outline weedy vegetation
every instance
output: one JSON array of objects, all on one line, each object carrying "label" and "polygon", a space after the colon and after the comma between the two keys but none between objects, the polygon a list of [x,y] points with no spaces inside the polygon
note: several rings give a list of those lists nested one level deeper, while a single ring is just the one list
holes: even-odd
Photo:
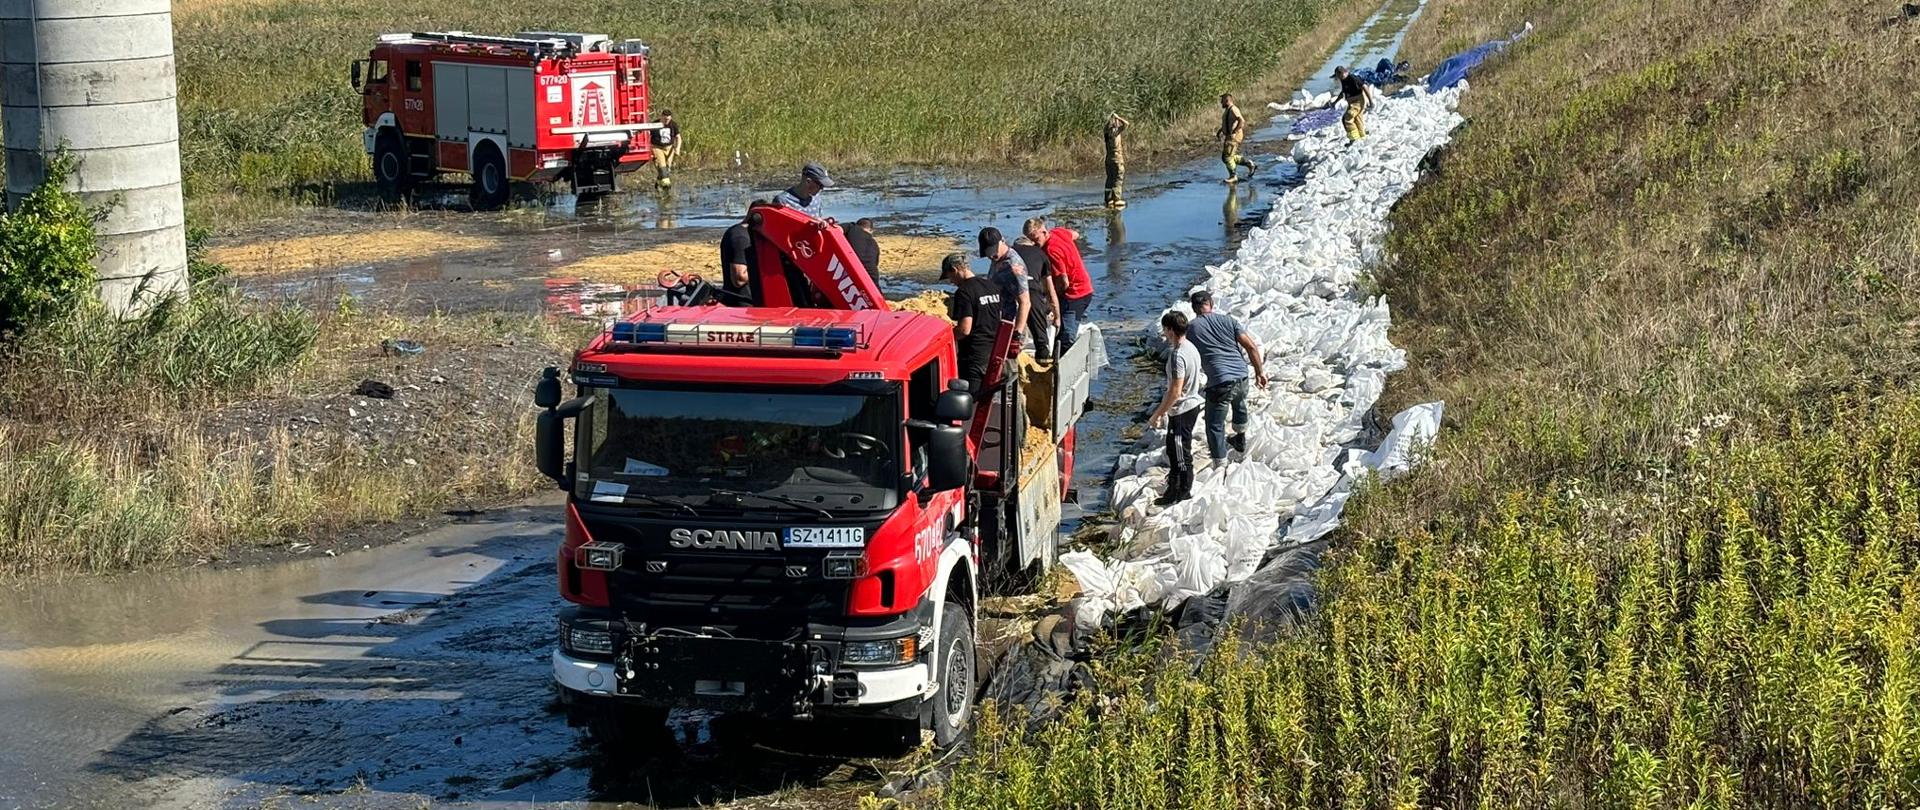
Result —
[{"label": "weedy vegetation", "polygon": [[1319,582],[1320,610],[1313,623],[1268,644],[1210,659],[1195,673],[1153,665],[1074,700],[1063,720],[1034,735],[991,723],[944,797],[950,807],[1701,807],[1912,806],[1920,803],[1920,692],[1912,659],[1920,623],[1920,510],[1915,287],[1920,251],[1920,164],[1913,155],[1920,111],[1904,100],[1920,57],[1920,24],[1884,24],[1895,6],[1835,1],[1789,4],[1432,0],[1408,47],[1419,65],[1534,21],[1536,34],[1477,78],[1463,106],[1471,121],[1394,214],[1389,255],[1375,282],[1395,303],[1396,340],[1414,355],[1383,408],[1445,398],[1450,420],[1425,470],[1358,498]]},{"label": "weedy vegetation", "polygon": [[794,2],[718,4],[699,0],[631,4],[559,0],[538,6],[425,0],[314,2],[184,0],[175,7],[184,160],[189,197],[233,217],[245,206],[219,205],[221,196],[328,203],[343,183],[368,179],[360,138],[359,99],[347,82],[349,60],[363,57],[377,33],[401,30],[461,30],[496,33],[563,28],[645,40],[652,46],[655,105],[673,109],[686,130],[687,165],[730,166],[740,152],[752,169],[785,171],[799,160],[820,159],[836,164],[1091,165],[1100,147],[1100,128],[1110,110],[1131,116],[1136,154],[1170,139],[1205,138],[1216,116],[1208,112],[1217,93],[1242,87],[1272,69],[1283,50],[1325,16],[1351,17],[1374,7],[1363,0],[1197,0],[1174,7],[1142,0],[1048,0],[1012,2],[798,0]]}]

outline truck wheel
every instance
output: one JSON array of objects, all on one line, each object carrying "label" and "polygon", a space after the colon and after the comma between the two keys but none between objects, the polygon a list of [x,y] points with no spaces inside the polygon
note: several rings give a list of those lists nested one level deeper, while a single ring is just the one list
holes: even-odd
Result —
[{"label": "truck wheel", "polygon": [[937,678],[939,689],[932,699],[930,725],[936,747],[944,749],[953,746],[963,737],[970,722],[975,696],[974,678],[976,657],[975,641],[970,620],[958,604],[949,603],[943,611],[939,637],[941,645]]},{"label": "truck wheel", "polygon": [[505,205],[509,198],[510,184],[505,160],[498,148],[487,142],[477,149],[471,170],[472,182],[470,193],[471,208],[480,211],[497,210]]},{"label": "truck wheel", "polygon": [[376,138],[374,152],[371,158],[371,167],[381,199],[388,203],[401,203],[410,192],[414,180],[409,169],[407,156],[402,139],[390,129],[381,131]]},{"label": "truck wheel", "polygon": [[666,709],[648,707],[644,708],[628,708],[600,714],[590,718],[585,722],[588,742],[601,754],[612,757],[624,757],[662,749],[670,742],[666,727],[668,713]]}]

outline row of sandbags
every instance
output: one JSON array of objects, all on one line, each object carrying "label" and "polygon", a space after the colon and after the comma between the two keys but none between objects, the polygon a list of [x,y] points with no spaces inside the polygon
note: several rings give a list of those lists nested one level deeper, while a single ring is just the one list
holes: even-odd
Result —
[{"label": "row of sandbags", "polygon": [[[1117,521],[1111,559],[1080,550],[1062,557],[1083,590],[1074,621],[1081,627],[1097,626],[1109,615],[1148,606],[1172,610],[1188,599],[1251,577],[1276,549],[1317,539],[1335,526],[1352,484],[1368,474],[1406,469],[1439,427],[1441,404],[1422,405],[1394,418],[1394,428],[1376,451],[1356,449],[1371,433],[1366,422],[1389,373],[1404,367],[1404,354],[1388,340],[1390,313],[1385,300],[1366,297],[1356,285],[1381,258],[1390,207],[1414,186],[1423,157],[1446,142],[1462,120],[1455,110],[1462,87],[1431,94],[1416,86],[1391,96],[1370,113],[1369,137],[1350,144],[1337,130],[1311,134],[1296,144],[1286,171],[1305,180],[1279,198],[1264,225],[1248,235],[1232,261],[1209,269],[1204,287],[1213,293],[1217,307],[1237,318],[1265,350],[1269,385],[1250,394],[1251,421],[1245,458],[1223,464],[1206,459],[1205,441],[1197,435],[1194,498],[1162,509],[1151,504],[1165,485],[1164,433],[1151,430],[1135,453],[1121,455],[1111,500]],[[1149,327],[1151,344],[1159,344],[1157,317]],[[1192,312],[1180,301],[1171,308]]]}]

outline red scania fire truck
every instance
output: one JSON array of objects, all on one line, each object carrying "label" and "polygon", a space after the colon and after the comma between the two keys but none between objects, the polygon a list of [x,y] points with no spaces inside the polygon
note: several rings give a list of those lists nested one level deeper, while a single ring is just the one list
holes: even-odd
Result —
[{"label": "red scania fire truck", "polygon": [[380,193],[391,202],[403,199],[417,184],[449,171],[470,174],[472,203],[476,209],[492,210],[508,201],[509,181],[569,181],[575,192],[588,197],[613,190],[616,174],[635,170],[652,158],[649,113],[647,46],[634,39],[617,43],[600,34],[530,32],[511,37],[478,35],[462,32],[381,34],[367,58],[352,63],[351,79],[362,98],[363,140]]},{"label": "red scania fire truck", "polygon": [[604,744],[659,732],[670,708],[692,708],[784,718],[860,717],[911,740],[927,729],[943,747],[957,741],[969,720],[976,682],[975,641],[980,593],[1004,573],[1032,574],[1055,561],[1063,498],[1068,493],[1076,424],[1104,352],[1092,328],[1057,363],[1015,375],[1008,353],[1013,324],[1004,322],[982,392],[956,380],[956,341],[950,324],[938,317],[892,310],[835,225],[770,206],[750,215],[756,247],[754,307],[664,306],[621,319],[575,356],[568,375],[577,395],[563,402],[561,371],[549,368],[537,391],[539,468],[569,493],[557,571],[565,608],[552,667],[570,720]]}]

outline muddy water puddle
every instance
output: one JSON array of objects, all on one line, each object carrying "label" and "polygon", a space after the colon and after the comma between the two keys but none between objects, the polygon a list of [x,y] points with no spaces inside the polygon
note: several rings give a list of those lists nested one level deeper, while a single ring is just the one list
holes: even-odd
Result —
[{"label": "muddy water puddle", "polygon": [[[553,706],[548,660],[558,599],[550,577],[558,510],[547,505],[499,510],[382,548],[241,570],[200,570],[29,585],[0,593],[0,808],[85,807],[753,806],[846,807],[901,764],[873,751],[849,750],[837,731],[676,714],[673,744],[631,761],[611,762],[591,754]],[[1129,179],[1129,208],[1105,212],[1098,179],[1040,183],[909,170],[854,178],[825,197],[827,212],[845,222],[873,216],[884,235],[967,243],[981,226],[1017,232],[1021,219],[1040,214],[1081,233],[1098,293],[1092,316],[1106,327],[1114,364],[1096,386],[1075,463],[1083,511],[1100,511],[1115,457],[1159,385],[1154,363],[1131,362],[1135,343],[1159,311],[1230,254],[1286,187],[1271,171],[1236,187],[1217,182],[1221,167],[1210,157]],[[637,194],[587,212],[570,202],[492,215],[433,209],[403,216],[325,210],[270,240],[289,243],[253,256],[275,268],[239,279],[256,296],[330,301],[342,295],[426,309],[543,308],[597,319],[629,311],[654,292],[644,273],[612,280],[563,273],[570,264],[688,242],[712,243],[750,199],[778,188],[727,181],[661,198]],[[1344,44],[1307,88],[1319,93],[1336,64],[1365,65],[1396,50],[1419,0],[1390,0]],[[1281,117],[1253,134],[1247,151],[1265,167],[1282,150],[1290,119]],[[367,259],[352,242],[295,239],[381,230],[388,254]],[[930,273],[906,272],[882,278],[889,296],[903,297],[931,287]]]}]

